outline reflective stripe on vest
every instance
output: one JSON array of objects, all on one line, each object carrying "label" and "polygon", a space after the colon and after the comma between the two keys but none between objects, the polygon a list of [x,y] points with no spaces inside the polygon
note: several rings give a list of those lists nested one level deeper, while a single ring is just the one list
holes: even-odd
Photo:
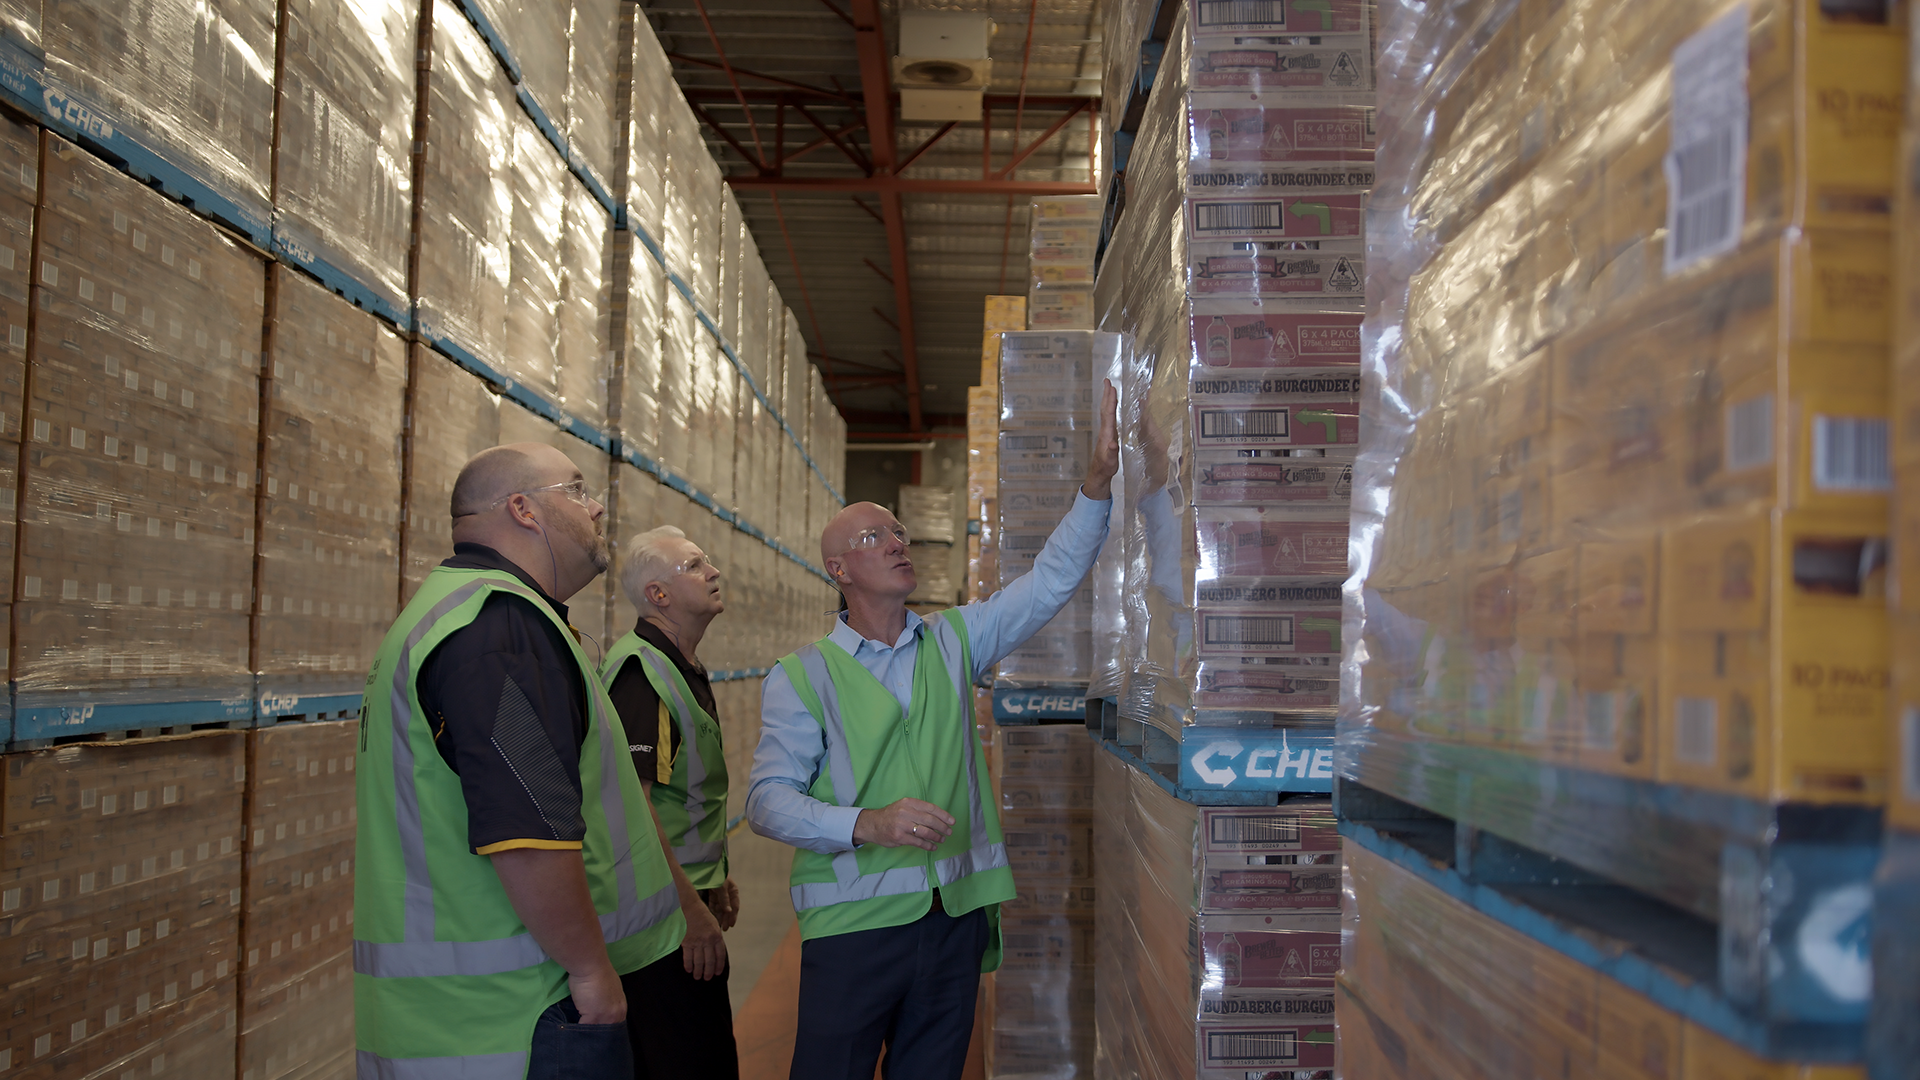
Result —
[{"label": "reflective stripe on vest", "polygon": [[[492,577],[462,585],[436,604],[408,635],[394,669],[391,701],[396,817],[405,875],[403,941],[382,943],[354,941],[355,972],[374,977],[422,977],[448,975],[498,974],[536,965],[549,959],[528,934],[486,941],[448,942],[435,940],[434,888],[428,868],[409,731],[414,716],[409,697],[413,672],[412,651],[443,619],[483,589],[516,593],[545,608],[537,593],[521,585]],[[588,697],[598,735],[601,763],[601,807],[614,856],[613,871],[617,892],[616,910],[600,916],[604,940],[610,944],[648,929],[680,909],[676,890],[671,881],[648,897],[639,898],[634,879],[627,819],[618,784],[618,754],[625,749],[615,744],[597,695],[589,691]]]},{"label": "reflective stripe on vest", "polygon": [[[796,911],[873,898],[929,891],[925,866],[897,867],[862,875],[854,849],[836,854],[831,861],[836,881],[792,884],[790,891]],[[811,643],[794,653],[823,709],[830,779],[837,805],[856,806],[858,789],[836,689],[818,645]],[[970,850],[934,863],[938,886],[947,886],[970,874],[1011,866],[1004,843],[989,841],[970,726],[963,744],[966,763],[970,838]],[[951,677],[964,715],[970,715],[970,674],[964,661],[963,645],[951,623],[944,616],[925,622]]]},{"label": "reflective stripe on vest", "polygon": [[671,696],[674,715],[681,728],[682,742],[676,767],[685,760],[687,797],[684,804],[688,819],[687,830],[673,850],[675,858],[684,866],[718,861],[725,852],[724,840],[710,843],[700,840],[699,827],[708,815],[704,788],[709,770],[700,752],[698,722],[680,690],[680,683],[667,668],[667,660],[657,650],[643,645],[635,654],[652,672],[656,689],[663,687]]},{"label": "reflective stripe on vest", "polygon": [[356,1080],[524,1080],[528,1067],[529,1053],[521,1053],[425,1058],[383,1058],[363,1049],[356,1053]]}]

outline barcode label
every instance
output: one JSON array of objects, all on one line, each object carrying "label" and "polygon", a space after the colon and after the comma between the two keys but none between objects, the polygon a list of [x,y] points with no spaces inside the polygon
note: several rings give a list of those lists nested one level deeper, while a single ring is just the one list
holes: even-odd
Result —
[{"label": "barcode label", "polygon": [[1200,412],[1201,439],[1233,439],[1253,437],[1289,437],[1289,408],[1227,410],[1223,409],[1205,409]]},{"label": "barcode label", "polygon": [[1765,394],[1727,407],[1726,422],[1725,468],[1727,472],[1737,472],[1766,465],[1773,460],[1772,428],[1773,422],[1773,395]]},{"label": "barcode label", "polygon": [[1047,535],[1039,534],[1003,533],[1001,541],[1001,550],[1011,552],[1036,552],[1042,549],[1047,539]]},{"label": "barcode label", "polygon": [[1592,750],[1611,750],[1615,743],[1615,700],[1612,692],[1589,692],[1585,700],[1585,722],[1583,726],[1583,746]]},{"label": "barcode label", "polygon": [[1208,1032],[1206,1053],[1209,1064],[1216,1067],[1294,1060],[1298,1054],[1297,1032],[1293,1030],[1220,1031]]},{"label": "barcode label", "polygon": [[1908,706],[1902,712],[1901,723],[1904,795],[1908,800],[1920,800],[1920,706]]},{"label": "barcode label", "polygon": [[1195,230],[1200,234],[1225,232],[1240,233],[1285,230],[1284,206],[1280,200],[1252,202],[1211,202],[1195,204]]},{"label": "barcode label", "polygon": [[1217,845],[1297,845],[1300,840],[1300,828],[1297,820],[1289,817],[1267,816],[1260,817],[1215,815],[1210,817],[1209,841]]},{"label": "barcode label", "polygon": [[1663,165],[1668,189],[1667,235],[1664,262],[1665,272],[1670,276],[1705,258],[1724,253],[1737,245],[1744,208],[1748,115],[1747,88],[1748,14],[1746,5],[1741,5],[1683,42],[1672,52],[1671,144]]},{"label": "barcode label", "polygon": [[1870,492],[1888,490],[1891,485],[1887,421],[1882,418],[1817,416],[1813,417],[1813,484],[1817,490]]},{"label": "barcode label", "polygon": [[1047,435],[1041,434],[1015,434],[1007,433],[1002,435],[1002,442],[1005,449],[1018,451],[1025,450],[1046,450],[1049,446],[1049,439]]},{"label": "barcode label", "polygon": [[1290,616],[1205,616],[1204,643],[1213,646],[1243,645],[1290,646],[1294,641],[1294,618]]},{"label": "barcode label", "polygon": [[1285,26],[1285,12],[1282,0],[1203,0],[1198,6],[1198,24],[1203,29],[1212,27],[1261,24],[1281,27]]},{"label": "barcode label", "polygon": [[1680,697],[1675,700],[1676,729],[1674,746],[1676,759],[1685,764],[1707,767],[1714,765],[1717,755],[1717,700],[1712,698]]}]

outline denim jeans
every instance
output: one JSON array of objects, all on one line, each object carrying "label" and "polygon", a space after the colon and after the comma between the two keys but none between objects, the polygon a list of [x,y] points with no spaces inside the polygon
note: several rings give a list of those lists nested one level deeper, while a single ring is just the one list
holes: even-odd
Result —
[{"label": "denim jeans", "polygon": [[569,996],[549,1007],[538,1019],[532,1042],[527,1080],[631,1080],[634,1074],[632,1052],[626,1024],[579,1024],[579,1013]]}]

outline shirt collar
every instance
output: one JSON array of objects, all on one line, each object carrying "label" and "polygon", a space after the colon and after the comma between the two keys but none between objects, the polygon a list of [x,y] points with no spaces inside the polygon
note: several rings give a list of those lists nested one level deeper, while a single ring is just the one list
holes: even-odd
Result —
[{"label": "shirt collar", "polygon": [[857,657],[863,648],[871,652],[892,652],[917,639],[922,631],[924,624],[920,616],[910,609],[906,613],[906,624],[900,637],[891,647],[866,638],[847,624],[845,611],[838,613],[828,639],[848,653]]},{"label": "shirt collar", "polygon": [[690,662],[662,628],[641,616],[637,621],[635,629],[636,635],[662,652],[689,681],[708,677],[705,668]]},{"label": "shirt collar", "polygon": [[450,569],[487,569],[507,572],[529,587],[557,614],[562,623],[568,623],[568,607],[555,600],[523,569],[489,546],[471,542],[459,542],[454,545],[454,555],[440,564]]}]

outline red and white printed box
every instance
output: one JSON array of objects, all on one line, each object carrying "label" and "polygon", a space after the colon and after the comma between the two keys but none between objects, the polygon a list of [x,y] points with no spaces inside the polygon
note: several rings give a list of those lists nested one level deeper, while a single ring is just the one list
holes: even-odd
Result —
[{"label": "red and white printed box", "polygon": [[1238,185],[1231,195],[1197,195],[1187,199],[1189,235],[1196,240],[1223,239],[1317,241],[1324,246],[1336,242],[1356,250],[1363,241],[1366,195],[1335,193],[1294,194],[1289,190],[1268,187],[1252,188]]},{"label": "red and white printed box", "polygon": [[1297,799],[1278,806],[1200,808],[1201,854],[1210,866],[1222,858],[1241,860],[1243,865],[1247,856],[1291,855],[1340,852],[1343,846],[1329,799]]},{"label": "red and white printed box", "polygon": [[1365,33],[1368,29],[1365,3],[1361,0],[1243,0],[1196,0],[1189,7],[1192,31],[1200,39],[1210,35],[1251,33],[1311,35]]},{"label": "red and white printed box", "polygon": [[1337,914],[1303,914],[1233,915],[1200,915],[1199,935],[1203,965],[1202,994],[1231,996],[1241,990],[1321,989],[1330,992],[1342,961]]},{"label": "red and white printed box", "polygon": [[1233,297],[1314,301],[1361,299],[1364,294],[1365,263],[1360,253],[1334,254],[1293,250],[1286,242],[1243,240],[1193,240],[1188,245],[1188,291],[1195,298],[1224,298]]},{"label": "red and white printed box", "polygon": [[1349,458],[1288,456],[1283,450],[1231,450],[1194,453],[1187,485],[1190,499],[1197,505],[1246,505],[1279,506],[1309,510],[1345,510],[1351,503],[1353,461]]},{"label": "red and white printed box", "polygon": [[1365,314],[1359,311],[1245,311],[1245,305],[1197,302],[1192,313],[1191,362],[1194,367],[1244,369],[1306,367],[1317,368],[1359,366],[1361,355],[1360,329]]},{"label": "red and white printed box", "polygon": [[1340,581],[1299,581],[1212,582],[1195,587],[1196,652],[1202,656],[1340,655],[1341,649]]},{"label": "red and white printed box", "polygon": [[1197,1031],[1199,1080],[1244,1080],[1248,1077],[1285,1076],[1291,1079],[1306,1076],[1330,1076],[1335,1063],[1335,1027],[1330,1023],[1319,1026],[1264,1023],[1244,1026],[1201,1025]]},{"label": "red and white printed box", "polygon": [[1307,519],[1254,507],[1201,507],[1195,511],[1196,580],[1204,582],[1233,577],[1284,577],[1342,575],[1347,572],[1349,521],[1347,516]]},{"label": "red and white printed box", "polygon": [[1366,43],[1349,44],[1322,42],[1315,44],[1294,44],[1295,38],[1260,34],[1233,34],[1195,42],[1191,55],[1191,87],[1196,90],[1238,90],[1254,93],[1283,90],[1346,93],[1372,90],[1374,75]]},{"label": "red and white printed box", "polygon": [[1197,163],[1220,162],[1372,163],[1376,145],[1375,108],[1360,104],[1286,105],[1257,99],[1251,102],[1242,94],[1197,94],[1189,97],[1190,160]]}]

